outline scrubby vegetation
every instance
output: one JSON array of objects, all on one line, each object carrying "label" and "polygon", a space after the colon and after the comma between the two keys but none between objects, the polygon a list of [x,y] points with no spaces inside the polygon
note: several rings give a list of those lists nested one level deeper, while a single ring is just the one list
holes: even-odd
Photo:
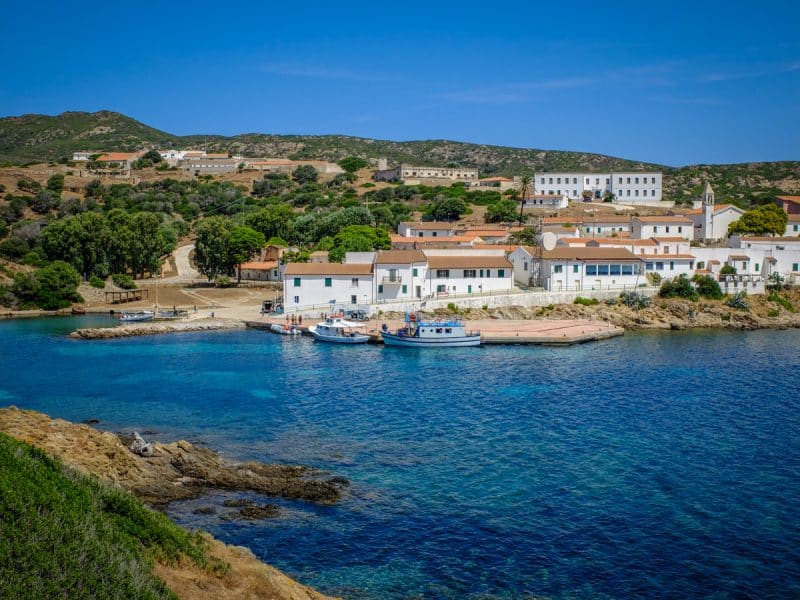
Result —
[{"label": "scrubby vegetation", "polygon": [[174,594],[152,574],[153,560],[172,562],[184,555],[201,568],[224,569],[224,565],[210,563],[199,535],[190,534],[172,523],[163,515],[149,510],[128,493],[68,468],[34,447],[0,433],[0,586],[0,598],[175,598]]},{"label": "scrubby vegetation", "polygon": [[584,298],[579,296],[575,298],[573,303],[577,305],[590,306],[599,304],[599,300],[595,298]]},{"label": "scrubby vegetation", "polygon": [[692,301],[696,301],[701,297],[718,300],[723,298],[723,294],[717,281],[712,276],[695,274],[690,281],[687,275],[683,274],[678,277],[663,282],[659,291],[659,296],[663,298],[670,298],[674,297],[687,299]]}]

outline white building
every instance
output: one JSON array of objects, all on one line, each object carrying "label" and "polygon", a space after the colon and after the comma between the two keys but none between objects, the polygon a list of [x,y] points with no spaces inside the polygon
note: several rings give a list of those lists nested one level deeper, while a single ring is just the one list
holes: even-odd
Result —
[{"label": "white building", "polygon": [[633,204],[659,204],[662,200],[662,172],[625,172],[603,173],[573,172],[545,172],[534,174],[534,190],[536,194],[559,195],[565,194],[570,200],[577,201],[587,197],[597,200],[603,199],[606,194],[612,194],[614,203]]},{"label": "white building", "polygon": [[91,156],[102,154],[101,152],[93,151],[78,151],[73,153],[72,161],[77,162],[84,162],[89,161]]},{"label": "white building", "polygon": [[550,195],[546,194],[535,194],[519,201],[521,201],[524,208],[553,208],[558,209],[567,208],[569,202],[566,194],[559,195],[557,194]]},{"label": "white building", "polygon": [[647,285],[644,273],[644,261],[626,249],[602,247],[557,247],[549,251],[522,245],[509,256],[514,266],[514,278],[517,283],[524,286],[542,287],[551,291],[595,291],[613,289],[632,289],[640,285]]},{"label": "white building", "polygon": [[690,241],[694,239],[694,222],[689,218],[684,216],[674,215],[665,215],[663,216],[646,216],[634,217],[631,221],[631,237],[635,239],[644,239],[658,237],[680,237]]},{"label": "white building", "polygon": [[502,250],[497,254],[487,254],[477,251],[468,251],[460,253],[436,254],[426,253],[428,263],[425,290],[428,296],[438,298],[456,295],[477,294],[492,292],[511,291],[513,284],[513,266]]},{"label": "white building", "polygon": [[403,222],[399,223],[398,228],[398,234],[403,237],[409,238],[440,237],[450,237],[454,235],[454,228],[453,223],[435,222],[421,222],[417,223]]},{"label": "white building", "polygon": [[784,236],[787,237],[800,237],[800,214],[789,214],[786,229]]},{"label": "white building", "polygon": [[323,309],[327,306],[348,304],[353,305],[373,303],[373,264],[351,263],[290,263],[285,266],[283,277],[284,306],[288,310],[302,308],[308,309],[315,308]]},{"label": "white building", "polygon": [[241,264],[240,269],[242,280],[257,281],[262,281],[281,282],[283,278],[282,270],[286,267],[278,261],[253,261]]},{"label": "white building", "polygon": [[422,298],[427,276],[427,260],[423,252],[416,250],[390,250],[378,252],[375,261],[375,281],[377,288],[377,300],[396,300]]}]

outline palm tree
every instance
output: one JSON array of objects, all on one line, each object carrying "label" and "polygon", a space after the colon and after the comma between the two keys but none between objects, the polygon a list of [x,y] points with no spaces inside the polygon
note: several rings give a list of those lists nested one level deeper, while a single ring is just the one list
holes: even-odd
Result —
[{"label": "palm tree", "polygon": [[521,226],[523,223],[523,213],[524,203],[527,195],[531,190],[532,184],[532,180],[531,176],[526,174],[521,176],[519,180],[520,209],[519,218],[519,225]]}]

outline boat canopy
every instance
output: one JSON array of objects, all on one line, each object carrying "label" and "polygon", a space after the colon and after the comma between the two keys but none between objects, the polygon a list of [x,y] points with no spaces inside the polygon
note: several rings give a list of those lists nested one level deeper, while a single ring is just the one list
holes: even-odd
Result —
[{"label": "boat canopy", "polygon": [[317,325],[324,326],[330,328],[338,328],[342,329],[346,328],[363,327],[364,325],[363,323],[359,323],[348,321],[344,319],[341,318],[329,319]]}]

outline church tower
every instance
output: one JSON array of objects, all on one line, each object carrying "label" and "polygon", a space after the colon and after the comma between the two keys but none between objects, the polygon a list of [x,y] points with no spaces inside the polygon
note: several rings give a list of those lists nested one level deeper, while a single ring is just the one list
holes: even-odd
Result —
[{"label": "church tower", "polygon": [[706,182],[702,194],[702,209],[703,219],[702,238],[708,240],[715,239],[714,230],[714,213],[715,197],[714,192],[709,182]]}]

